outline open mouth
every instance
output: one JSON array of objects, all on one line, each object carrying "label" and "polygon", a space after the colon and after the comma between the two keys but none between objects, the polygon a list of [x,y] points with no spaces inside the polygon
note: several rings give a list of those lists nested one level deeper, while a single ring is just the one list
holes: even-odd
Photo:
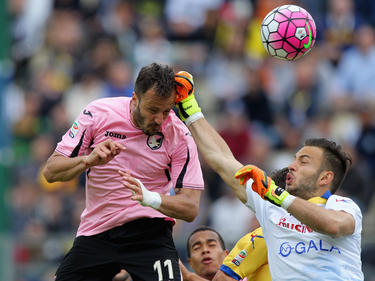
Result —
[{"label": "open mouth", "polygon": [[203,258],[202,263],[204,264],[208,264],[212,262],[212,258],[206,257],[207,258]]},{"label": "open mouth", "polygon": [[286,184],[289,185],[291,184],[293,180],[293,176],[292,173],[289,172],[286,176]]}]

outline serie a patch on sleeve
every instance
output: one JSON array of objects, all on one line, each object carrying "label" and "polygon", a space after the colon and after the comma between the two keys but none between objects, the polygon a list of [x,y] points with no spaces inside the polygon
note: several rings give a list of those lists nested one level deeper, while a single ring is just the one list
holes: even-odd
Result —
[{"label": "serie a patch on sleeve", "polygon": [[69,132],[69,136],[72,138],[74,138],[77,133],[79,129],[79,122],[77,121],[75,121],[72,125]]},{"label": "serie a patch on sleeve", "polygon": [[244,259],[246,258],[248,253],[247,252],[244,248],[243,250],[242,250],[236,255],[232,261],[232,263],[236,265],[237,266],[239,266]]}]

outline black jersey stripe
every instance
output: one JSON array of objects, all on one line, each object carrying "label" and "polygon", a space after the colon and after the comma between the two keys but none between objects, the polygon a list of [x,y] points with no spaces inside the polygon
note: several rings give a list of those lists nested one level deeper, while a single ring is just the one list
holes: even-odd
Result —
[{"label": "black jersey stripe", "polygon": [[165,171],[165,175],[166,175],[168,181],[172,180],[171,179],[171,177],[168,169],[163,170]]},{"label": "black jersey stripe", "polygon": [[183,180],[186,173],[187,167],[190,160],[190,153],[188,148],[187,150],[187,158],[183,168],[177,179],[176,186],[176,188],[182,188],[183,186]]},{"label": "black jersey stripe", "polygon": [[78,144],[74,149],[70,156],[68,157],[72,157],[70,158],[78,156],[78,154],[83,142],[83,140],[86,130],[85,130],[82,135]]},{"label": "black jersey stripe", "polygon": [[[170,182],[171,178],[169,170],[171,169],[165,169],[165,174],[167,178],[168,182],[169,180]],[[171,168],[171,163],[168,163],[168,167]]]}]

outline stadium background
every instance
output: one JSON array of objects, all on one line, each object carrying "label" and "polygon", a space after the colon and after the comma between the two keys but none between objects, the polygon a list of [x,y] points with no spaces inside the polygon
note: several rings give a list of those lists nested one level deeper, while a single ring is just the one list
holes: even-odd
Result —
[{"label": "stadium background", "polygon": [[[84,105],[95,98],[131,94],[134,77],[141,67],[154,61],[172,65],[177,70],[187,70],[194,74],[198,93],[197,97],[207,117],[227,141],[236,157],[244,163],[252,162],[268,171],[286,166],[303,140],[308,137],[327,137],[338,141],[353,155],[354,165],[341,192],[353,198],[360,206],[364,215],[363,232],[363,263],[366,280],[375,280],[375,199],[373,195],[375,175],[375,42],[374,38],[375,2],[368,0],[312,0],[290,1],[262,0],[167,0],[163,1],[81,0],[0,0],[0,210],[0,281],[39,281],[50,280],[63,254],[71,245],[84,203],[84,178],[65,183],[48,184],[39,176],[40,168]],[[310,12],[317,25],[318,40],[312,52],[301,60],[290,63],[273,59],[266,55],[260,42],[259,27],[264,15],[273,8],[286,3],[300,5]],[[176,244],[185,262],[185,238],[195,226],[210,224],[223,234],[229,248],[244,234],[257,226],[254,217],[233,195],[217,176],[202,161],[206,185],[199,216],[192,224],[177,222],[174,232]]]}]

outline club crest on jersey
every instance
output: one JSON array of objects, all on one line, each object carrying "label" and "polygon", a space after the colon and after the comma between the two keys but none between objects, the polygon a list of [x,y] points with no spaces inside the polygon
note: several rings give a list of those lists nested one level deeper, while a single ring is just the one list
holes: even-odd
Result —
[{"label": "club crest on jersey", "polygon": [[163,138],[164,140],[164,135],[161,133],[159,132],[154,135],[150,136],[148,136],[147,141],[147,143],[148,147],[152,149],[152,150],[156,150],[160,148],[162,146]]},{"label": "club crest on jersey", "polygon": [[69,132],[69,136],[72,138],[74,138],[77,133],[79,129],[79,125],[78,121],[75,121],[72,126]]}]

